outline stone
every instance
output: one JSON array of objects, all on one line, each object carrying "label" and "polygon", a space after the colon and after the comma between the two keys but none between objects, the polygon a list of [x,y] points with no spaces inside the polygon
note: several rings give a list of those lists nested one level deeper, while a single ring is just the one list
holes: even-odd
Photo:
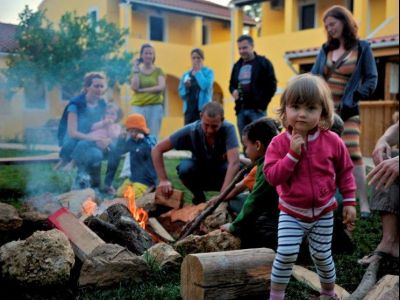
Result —
[{"label": "stone", "polygon": [[96,194],[94,190],[90,188],[86,188],[88,189],[78,190],[74,190],[67,193],[62,194],[55,197],[55,201],[59,203],[64,207],[66,208],[77,217],[81,217],[82,213],[82,205],[86,200],[90,199],[94,201],[96,200]]},{"label": "stone", "polygon": [[8,231],[17,229],[22,226],[23,221],[19,216],[18,211],[11,205],[4,203],[0,203],[0,232],[3,231]]},{"label": "stone", "polygon": [[177,252],[176,252],[174,248],[166,243],[161,242],[156,244],[147,250],[142,256],[143,258],[153,260],[159,265],[162,270],[171,270],[179,268],[182,261],[182,256]]},{"label": "stone", "polygon": [[191,235],[175,243],[174,247],[179,253],[190,254],[195,253],[214,252],[230,250],[236,250],[240,249],[240,239],[227,232],[223,232],[220,230],[216,230],[202,236]]},{"label": "stone", "polygon": [[42,287],[63,284],[67,283],[70,277],[70,273],[75,261],[74,253],[67,237],[60,230],[55,229],[48,231],[37,231],[25,240],[11,242],[4,245],[0,248],[0,258],[1,272],[3,276],[24,286],[29,286]]},{"label": "stone", "polygon": [[79,286],[86,286],[107,287],[117,285],[123,282],[133,282],[137,283],[141,282],[147,278],[149,274],[149,267],[143,258],[134,254],[122,246],[115,244],[103,244],[94,249],[88,259],[84,261],[81,270],[79,280]]}]

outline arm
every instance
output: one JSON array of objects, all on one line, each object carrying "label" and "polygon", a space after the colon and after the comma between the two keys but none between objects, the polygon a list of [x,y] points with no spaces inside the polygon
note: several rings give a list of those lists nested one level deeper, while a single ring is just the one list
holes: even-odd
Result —
[{"label": "arm", "polygon": [[222,186],[221,191],[222,191],[227,187],[234,177],[238,171],[240,166],[239,156],[239,152],[238,148],[233,148],[229,150],[228,149],[227,154],[228,166],[223,185]]},{"label": "arm", "polygon": [[314,64],[311,70],[311,73],[314,75],[323,75],[319,73],[321,72],[320,71],[321,65],[323,58],[322,58],[324,54],[323,51],[324,51],[323,48],[321,48],[316,59]]},{"label": "arm", "polygon": [[377,85],[377,81],[378,77],[376,63],[370,46],[368,46],[365,51],[365,55],[363,61],[361,65],[362,69],[362,83],[356,91],[359,95],[359,98],[364,99],[368,98],[374,91]]},{"label": "arm", "polygon": [[383,187],[387,189],[392,185],[395,180],[399,175],[399,156],[391,158],[391,146],[399,143],[399,121],[397,123],[388,128],[382,137],[378,141],[373,152],[373,159],[376,166],[372,171],[368,174],[367,179],[371,184],[376,184],[376,188],[380,189]]},{"label": "arm", "polygon": [[140,85],[139,73],[136,73],[136,71],[133,75],[131,82],[131,88],[134,92],[138,92]]},{"label": "arm", "polygon": [[263,65],[264,67],[265,77],[264,82],[264,86],[263,90],[265,91],[263,96],[263,100],[267,99],[271,99],[274,95],[276,91],[277,87],[277,81],[272,63],[267,59],[266,58]]},{"label": "arm", "polygon": [[265,157],[265,162],[263,170],[266,178],[269,183],[273,186],[277,186],[286,183],[293,173],[295,168],[301,157],[301,156],[294,151],[290,149],[289,150],[286,155],[283,156],[280,154],[278,149],[280,148],[276,139],[273,139],[267,150]]},{"label": "arm", "polygon": [[69,112],[68,115],[68,126],[67,128],[69,136],[75,139],[83,140],[96,141],[98,140],[94,138],[87,134],[82,133],[78,131],[78,118],[76,113],[74,112]]},{"label": "arm", "polygon": [[159,186],[162,190],[163,194],[169,196],[172,192],[172,187],[171,183],[168,178],[164,162],[163,153],[164,153],[174,148],[173,147],[170,138],[166,138],[155,146],[152,150],[151,154],[155,170],[159,179]]},{"label": "arm", "polygon": [[100,121],[93,124],[91,128],[91,131],[94,131],[100,129],[105,126],[108,122],[104,119]]},{"label": "arm", "polygon": [[232,69],[230,80],[230,82],[229,89],[235,101],[236,100],[239,98],[238,90],[237,92],[238,86],[238,81],[235,75],[236,75],[236,64],[235,64]]},{"label": "arm", "polygon": [[197,72],[196,71],[195,77],[199,85],[201,90],[207,90],[211,88],[213,84],[214,80],[214,73],[211,69],[205,68],[204,68]]},{"label": "arm", "polygon": [[186,94],[187,94],[187,90],[185,85],[184,83],[184,79],[186,76],[187,72],[185,72],[181,78],[179,83],[178,90],[179,96],[183,99],[181,100],[185,100]]},{"label": "arm", "polygon": [[144,88],[138,88],[137,91],[138,92],[157,93],[162,92],[165,90],[165,77],[162,75],[161,74],[158,78],[158,85],[152,87]]}]

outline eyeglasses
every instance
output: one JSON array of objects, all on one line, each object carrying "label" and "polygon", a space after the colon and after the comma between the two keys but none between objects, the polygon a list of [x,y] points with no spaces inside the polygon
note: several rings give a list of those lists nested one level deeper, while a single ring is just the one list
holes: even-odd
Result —
[{"label": "eyeglasses", "polygon": [[104,85],[100,84],[96,84],[92,86],[95,88],[104,88]]}]

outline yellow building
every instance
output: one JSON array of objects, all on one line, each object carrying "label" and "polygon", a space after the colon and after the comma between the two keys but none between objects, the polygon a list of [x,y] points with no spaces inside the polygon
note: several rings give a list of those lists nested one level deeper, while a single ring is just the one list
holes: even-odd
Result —
[{"label": "yellow building", "polygon": [[[103,17],[123,28],[128,28],[129,32],[125,48],[130,51],[137,52],[142,44],[149,42],[154,45],[157,59],[156,63],[167,75],[167,87],[165,107],[165,116],[162,127],[161,138],[166,136],[183,125],[182,103],[177,93],[178,81],[183,72],[190,68],[190,52],[193,47],[201,47],[205,53],[205,64],[213,69],[215,73],[214,99],[224,103],[227,119],[236,124],[234,105],[228,89],[231,67],[238,58],[235,40],[244,32],[249,32],[255,39],[255,47],[257,52],[268,57],[273,64],[278,81],[278,91],[268,109],[268,114],[272,115],[278,103],[280,94],[285,87],[288,79],[298,72],[309,70],[321,45],[326,39],[321,18],[324,11],[329,7],[336,4],[347,6],[352,11],[359,23],[361,38],[367,38],[371,40],[377,60],[380,78],[376,99],[398,99],[398,88],[395,83],[398,73],[399,23],[398,0],[270,0],[266,1],[254,0],[232,0],[230,9],[202,0],[72,0],[66,1],[44,0],[38,8],[46,11],[47,17],[55,23],[67,11],[76,11],[79,15],[90,14],[94,19]],[[36,115],[27,119],[20,114],[14,114],[13,123],[21,115],[21,124],[13,128],[20,130],[25,126],[39,126],[45,123],[47,119],[59,116],[65,103],[60,100],[60,92],[54,91],[47,95],[46,113],[47,118],[40,112],[29,112],[29,116]],[[243,14],[243,6],[261,1],[262,13],[260,25],[255,28],[255,22]],[[126,112],[129,107],[129,102],[132,94],[127,84],[108,94],[119,102]],[[0,137],[11,133],[0,126]]]}]

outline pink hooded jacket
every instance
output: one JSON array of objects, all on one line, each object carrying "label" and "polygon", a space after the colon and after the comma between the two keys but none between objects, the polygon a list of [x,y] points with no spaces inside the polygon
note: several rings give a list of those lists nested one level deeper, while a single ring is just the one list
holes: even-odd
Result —
[{"label": "pink hooded jacket", "polygon": [[334,132],[319,129],[308,135],[306,146],[302,147],[301,156],[290,149],[291,134],[287,131],[275,137],[271,142],[267,150],[265,158],[264,173],[267,180],[271,185],[276,186],[279,197],[279,209],[295,217],[305,221],[313,221],[318,219],[326,213],[335,209],[337,205],[334,195],[338,186],[343,198],[343,206],[355,206],[355,193],[356,187],[354,178],[352,174],[353,165],[346,147],[341,139]]}]

